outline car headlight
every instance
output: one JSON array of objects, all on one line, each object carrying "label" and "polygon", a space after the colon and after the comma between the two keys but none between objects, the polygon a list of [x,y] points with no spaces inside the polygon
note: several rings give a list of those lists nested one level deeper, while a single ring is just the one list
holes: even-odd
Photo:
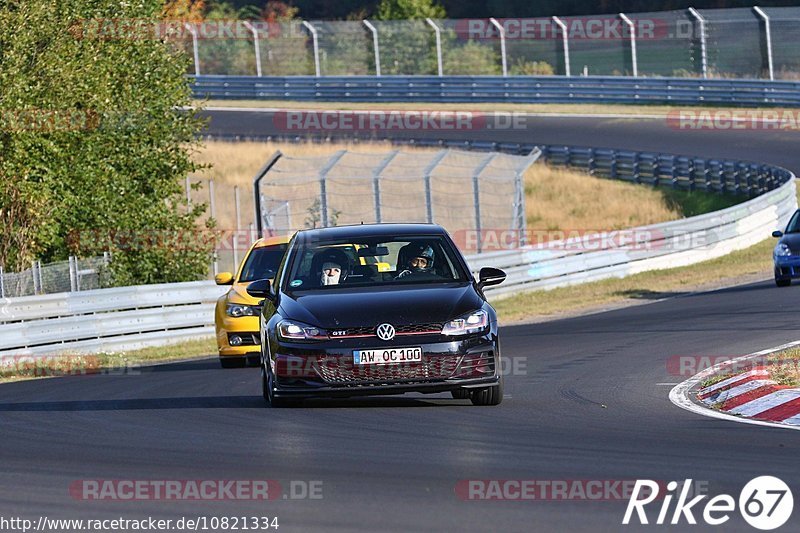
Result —
[{"label": "car headlight", "polygon": [[261,306],[254,306],[235,304],[228,304],[226,307],[226,314],[231,317],[259,316],[261,312]]},{"label": "car headlight", "polygon": [[783,257],[791,255],[791,251],[788,245],[784,243],[779,243],[774,250],[774,255]]},{"label": "car headlight", "polygon": [[461,317],[450,321],[445,324],[442,330],[442,335],[461,335],[479,332],[485,330],[488,326],[489,319],[487,311],[482,310],[477,310]]},{"label": "car headlight", "polygon": [[285,319],[279,322],[277,326],[278,335],[281,339],[288,340],[328,340],[328,332],[320,328],[299,322]]}]

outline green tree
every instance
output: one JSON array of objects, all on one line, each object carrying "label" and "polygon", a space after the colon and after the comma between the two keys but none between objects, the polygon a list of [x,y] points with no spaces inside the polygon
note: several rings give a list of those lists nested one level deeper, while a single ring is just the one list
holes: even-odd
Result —
[{"label": "green tree", "polygon": [[381,0],[377,12],[377,18],[381,20],[405,20],[409,19],[442,18],[446,16],[444,7],[432,0]]},{"label": "green tree", "polygon": [[[63,259],[70,254],[88,255],[106,250],[112,252],[114,275],[120,283],[146,283],[188,280],[206,276],[212,246],[208,239],[188,238],[206,230],[197,224],[203,205],[188,206],[183,199],[181,184],[184,176],[196,169],[190,156],[201,124],[195,112],[178,109],[191,103],[191,92],[184,76],[189,59],[170,46],[149,26],[134,27],[124,21],[157,21],[163,5],[158,0],[138,0],[122,3],[112,0],[50,2],[46,0],[0,0],[0,122],[0,216],[0,263],[10,270],[25,268],[34,257],[49,261]],[[182,235],[180,246],[159,245],[166,236]]]}]

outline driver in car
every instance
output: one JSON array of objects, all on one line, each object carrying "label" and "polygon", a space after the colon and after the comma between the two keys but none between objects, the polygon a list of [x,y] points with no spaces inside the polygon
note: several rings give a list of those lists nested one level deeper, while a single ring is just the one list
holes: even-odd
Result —
[{"label": "driver in car", "polygon": [[341,277],[341,265],[333,262],[325,262],[322,267],[321,278],[321,285],[325,286],[330,285],[338,285]]},{"label": "driver in car", "polygon": [[429,245],[411,243],[401,248],[398,254],[398,266],[399,274],[394,278],[397,280],[410,277],[427,277],[433,273],[433,269],[435,258],[434,249]]}]

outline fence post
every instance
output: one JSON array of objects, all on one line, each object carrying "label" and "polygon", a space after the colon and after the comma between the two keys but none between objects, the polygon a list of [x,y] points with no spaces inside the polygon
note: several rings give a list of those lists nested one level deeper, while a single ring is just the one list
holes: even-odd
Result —
[{"label": "fence post", "polygon": [[233,270],[236,271],[239,263],[238,258],[238,241],[241,228],[240,209],[240,198],[238,185],[234,185],[234,197],[235,219],[235,230],[233,242]]},{"label": "fence post", "polygon": [[502,69],[502,74],[504,77],[508,76],[507,65],[507,61],[505,31],[502,25],[494,18],[490,18],[489,20],[492,25],[498,30],[500,38],[501,53]]},{"label": "fence post", "polygon": [[255,54],[256,62],[256,68],[257,76],[260,77],[262,76],[262,70],[261,57],[260,53],[258,32],[256,28],[248,21],[244,21],[243,25],[250,30],[253,35],[254,41]]},{"label": "fence post", "polygon": [[772,51],[771,30],[770,17],[759,7],[754,5],[753,9],[764,21],[768,63],[769,79],[774,82],[773,54]]},{"label": "fence post", "polygon": [[200,76],[199,50],[198,49],[198,38],[196,28],[189,22],[184,23],[184,27],[189,31],[192,36],[193,50],[194,65],[195,71],[195,76]]},{"label": "fence post", "polygon": [[5,298],[5,277],[4,268],[1,264],[0,267],[0,298]]},{"label": "fence post", "polygon": [[320,221],[323,227],[328,227],[329,222],[328,215],[327,175],[344,155],[347,150],[340,150],[333,155],[326,163],[324,167],[320,170],[319,176],[320,180]]},{"label": "fence post", "polygon": [[383,171],[398,154],[400,151],[395,150],[385,157],[377,167],[373,173],[373,190],[375,213],[375,218],[377,223],[382,223],[381,204],[380,176]]},{"label": "fence post", "polygon": [[260,189],[260,182],[284,154],[278,149],[267,161],[257,173],[253,180],[254,198],[255,222],[258,233],[261,234],[263,222],[262,219],[262,212]]},{"label": "fence post", "polygon": [[380,54],[378,34],[377,28],[367,20],[365,19],[361,22],[369,29],[372,35],[375,65],[376,72],[376,76],[381,76],[381,71]]},{"label": "fence post", "polygon": [[70,282],[70,291],[73,292],[77,291],[77,270],[75,262],[75,257],[70,255],[68,258],[68,266]]},{"label": "fence post", "polygon": [[435,34],[436,50],[438,70],[438,76],[443,76],[443,67],[442,50],[441,35],[441,31],[438,25],[430,18],[426,18],[426,22],[434,29]]},{"label": "fence post", "polygon": [[449,150],[440,150],[430,161],[423,171],[423,176],[425,193],[426,207],[426,221],[433,224],[434,216],[431,183],[431,175],[432,173],[441,161],[447,154]]},{"label": "fence post", "polygon": [[[214,180],[209,178],[209,198],[210,216],[212,219],[216,219],[215,200],[215,193]],[[218,274],[219,266],[219,260],[216,245],[213,251],[213,261],[212,265],[213,273],[215,276]]]},{"label": "fence post", "polygon": [[190,177],[187,173],[187,175],[185,178],[185,188],[187,204],[191,206],[191,196],[190,192],[191,190]]},{"label": "fence post", "polygon": [[553,16],[552,20],[558,25],[562,32],[562,44],[565,66],[565,75],[570,77],[571,73],[569,50],[569,41],[568,30],[566,25],[558,16]]},{"label": "fence post", "polygon": [[318,34],[316,29],[311,24],[306,21],[301,21],[304,27],[308,29],[311,34],[312,38],[313,51],[314,55],[315,69],[315,75],[320,78],[321,75],[320,60],[319,55],[318,38]]},{"label": "fence post", "polygon": [[689,6],[688,11],[695,19],[699,23],[700,34],[701,60],[701,69],[703,78],[707,78],[707,45],[705,24],[705,20],[695,8]]},{"label": "fence post", "polygon": [[79,266],[78,258],[77,255],[74,259],[74,263],[76,276],[76,290],[79,291],[81,290],[81,274]]},{"label": "fence post", "polygon": [[635,26],[631,19],[623,13],[619,13],[620,18],[628,25],[630,32],[630,43],[632,63],[633,77],[638,77],[638,63],[637,59],[636,38]]},{"label": "fence post", "polygon": [[41,279],[37,271],[37,266],[39,266],[39,261],[35,260],[32,263],[31,271],[33,280],[34,290],[34,294],[37,295],[41,293]]},{"label": "fence post", "polygon": [[480,183],[479,179],[481,174],[497,155],[497,153],[493,153],[486,156],[476,168],[473,174],[473,198],[475,218],[475,223],[477,238],[477,253],[482,253],[482,233],[480,199]]}]

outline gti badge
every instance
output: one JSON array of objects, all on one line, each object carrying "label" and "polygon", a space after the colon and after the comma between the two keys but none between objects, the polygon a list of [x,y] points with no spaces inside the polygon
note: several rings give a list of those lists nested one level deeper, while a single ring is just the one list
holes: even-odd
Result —
[{"label": "gti badge", "polygon": [[395,335],[395,329],[392,325],[387,323],[383,323],[377,327],[377,335],[380,339],[385,341],[389,341],[393,339]]}]

